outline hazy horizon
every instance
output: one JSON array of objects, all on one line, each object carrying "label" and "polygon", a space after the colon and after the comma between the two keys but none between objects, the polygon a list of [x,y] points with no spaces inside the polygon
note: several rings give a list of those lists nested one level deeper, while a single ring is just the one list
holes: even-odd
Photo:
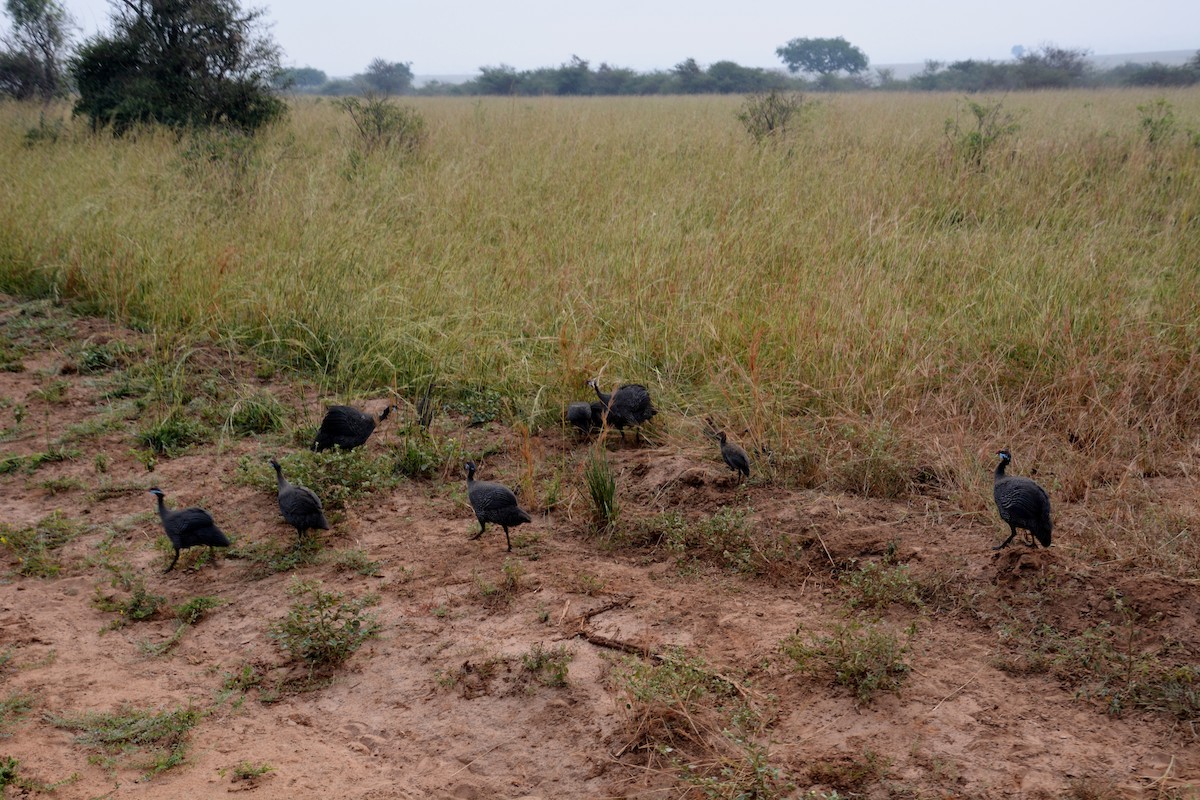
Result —
[{"label": "hazy horizon", "polygon": [[[348,0],[335,8],[309,0],[294,0],[286,4],[264,5],[274,38],[284,51],[284,65],[315,67],[334,77],[360,73],[373,58],[410,63],[417,75],[474,75],[483,66],[506,64],[520,70],[560,65],[575,55],[597,66],[602,62],[643,72],[668,69],[689,57],[705,65],[725,59],[750,67],[781,68],[775,48],[796,37],[843,37],[866,53],[873,66],[970,59],[1003,60],[1011,58],[1014,45],[1034,48],[1047,43],[1102,54],[1145,53],[1200,50],[1200,3],[1177,0],[1150,0],[1132,12],[1127,4],[1104,0],[1050,3],[1020,0],[963,14],[963,5],[942,0],[920,0],[904,6],[875,0],[810,8],[775,0],[765,0],[743,9],[710,0],[643,2],[616,0],[601,7],[575,7],[539,0],[514,7],[469,0],[432,5]],[[110,6],[108,0],[64,0],[85,37],[109,28]]]}]

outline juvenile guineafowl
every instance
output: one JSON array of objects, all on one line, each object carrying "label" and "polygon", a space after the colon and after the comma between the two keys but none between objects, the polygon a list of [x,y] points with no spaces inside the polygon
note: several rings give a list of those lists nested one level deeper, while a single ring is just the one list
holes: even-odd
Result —
[{"label": "juvenile guineafowl", "polygon": [[164,530],[174,549],[174,558],[163,574],[170,572],[177,562],[181,550],[197,546],[206,545],[210,547],[227,547],[230,543],[224,533],[216,526],[212,517],[207,511],[196,507],[172,511],[166,509],[164,500],[165,494],[156,486],[148,491],[157,498],[157,508]]},{"label": "juvenile guineafowl", "polygon": [[[1010,526],[1011,534],[1004,542],[993,549],[998,550],[1007,546],[1015,538],[1018,528],[1028,531],[1045,547],[1050,547],[1052,530],[1050,499],[1045,490],[1035,482],[1025,477],[1007,476],[1004,471],[1012,459],[1011,453],[1005,449],[996,452],[1000,459],[994,475],[994,497],[1002,520]],[[1026,544],[1035,547],[1037,543],[1027,539]]]},{"label": "juvenile guineafowl", "polygon": [[486,523],[490,522],[501,526],[505,533],[507,550],[512,551],[508,528],[532,522],[531,516],[519,507],[515,494],[508,488],[500,484],[474,480],[476,465],[472,462],[467,462],[465,466],[467,473],[468,499],[480,525],[480,531],[471,538],[475,540],[480,538],[484,532]]},{"label": "juvenile guineafowl", "polygon": [[620,430],[623,438],[625,427],[634,427],[640,441],[640,426],[657,414],[657,410],[653,406],[648,390],[642,384],[624,384],[612,393],[602,393],[597,380],[592,380],[587,383],[596,393],[602,406],[602,414],[606,413],[608,424]]},{"label": "juvenile guineafowl", "polygon": [[566,413],[567,421],[584,433],[588,434],[601,428],[603,424],[604,405],[598,401],[594,401],[589,404],[585,402],[574,402],[569,404]]},{"label": "juvenile guineafowl", "polygon": [[724,461],[730,468],[739,474],[739,480],[743,477],[749,478],[750,472],[749,461],[746,451],[739,446],[728,442],[726,433],[722,430],[718,435],[722,457]]},{"label": "juvenile guineafowl", "polygon": [[[319,452],[337,446],[348,450],[363,445],[375,429],[377,422],[375,417],[350,406],[338,405],[329,408],[320,426],[312,450]],[[394,406],[389,404],[378,417],[379,422],[385,421]]]},{"label": "juvenile guineafowl", "polygon": [[312,529],[329,530],[329,525],[324,515],[321,501],[310,489],[292,484],[283,477],[281,465],[273,458],[269,461],[276,473],[278,486],[278,501],[281,512],[286,522],[296,528],[298,535],[298,544],[303,541],[305,531]]}]

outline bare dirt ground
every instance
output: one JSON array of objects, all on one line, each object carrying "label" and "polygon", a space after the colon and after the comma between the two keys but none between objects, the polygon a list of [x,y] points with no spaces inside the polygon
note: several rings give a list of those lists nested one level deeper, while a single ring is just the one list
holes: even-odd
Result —
[{"label": "bare dirt ground", "polygon": [[[285,433],[239,438],[227,432],[153,464],[135,437],[156,411],[117,413],[112,371],[86,373],[77,367],[80,343],[129,342],[145,358],[150,337],[0,297],[0,319],[10,338],[9,371],[0,372],[0,459],[46,452],[71,428],[106,415],[119,422],[66,443],[74,456],[0,473],[0,522],[11,534],[59,511],[81,531],[55,554],[63,568],[53,577],[23,576],[16,552],[0,547],[0,699],[23,697],[27,709],[0,717],[0,757],[20,764],[8,794],[33,797],[57,782],[53,797],[217,797],[246,791],[259,798],[974,797],[1200,797],[1200,741],[1189,713],[1130,702],[1130,688],[1151,664],[1174,670],[1200,661],[1200,592],[1195,582],[1099,561],[1072,546],[1073,531],[1093,517],[1067,503],[1056,506],[1056,547],[990,551],[1005,533],[992,515],[957,513],[933,496],[890,501],[779,486],[759,477],[737,486],[710,441],[679,436],[607,444],[624,513],[618,526],[650,534],[593,533],[579,474],[588,446],[571,432],[550,430],[529,438],[493,423],[471,427],[461,413],[438,417],[435,429],[485,457],[479,477],[515,485],[529,454],[565,475],[561,504],[515,532],[510,555],[497,528],[477,540],[460,464],[356,499],[322,540],[320,554],[278,573],[236,552],[261,542],[290,547],[296,533],[280,519],[274,493],[236,478],[243,456],[272,481],[266,457],[298,446]],[[308,679],[268,634],[295,600],[287,591],[296,575],[357,598],[374,593],[381,630],[341,667]],[[780,647],[786,641],[814,642],[853,622],[895,634],[910,669],[898,689],[861,700],[827,670],[803,671]],[[98,751],[55,720],[81,713],[124,709],[197,709],[183,763],[148,777],[145,754]],[[168,575],[151,485],[162,487],[172,508],[203,504],[235,542],[214,564],[191,552]],[[745,554],[672,548],[648,520],[677,519],[694,526],[733,508],[753,533]],[[231,358],[191,359],[227,381],[268,389],[311,425],[324,408],[315,391]],[[116,594],[106,563],[119,559],[166,603],[158,614],[117,627],[95,597]],[[667,704],[638,697],[635,671],[694,665],[702,689]],[[161,655],[150,652],[179,627],[169,609],[201,594],[224,600]],[[902,599],[864,606],[852,582],[876,566],[899,581]],[[537,646],[571,654],[564,686],[525,666]],[[338,568],[334,556],[354,548],[378,563],[375,576]],[[379,454],[398,442],[405,419],[387,421],[365,447]],[[1192,503],[1197,482],[1180,475],[1156,490]],[[1101,675],[1095,661],[1125,664],[1126,675]],[[239,776],[238,764],[271,766],[258,777]],[[1054,649],[1029,632],[1054,630]]]}]

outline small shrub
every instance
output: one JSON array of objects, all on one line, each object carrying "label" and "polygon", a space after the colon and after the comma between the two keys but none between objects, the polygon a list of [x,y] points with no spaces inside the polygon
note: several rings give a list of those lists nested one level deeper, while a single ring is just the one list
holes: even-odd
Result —
[{"label": "small shrub", "polygon": [[294,660],[306,662],[311,669],[335,667],[343,663],[369,639],[377,634],[380,625],[374,614],[364,611],[366,607],[378,601],[372,596],[346,600],[344,593],[324,591],[317,582],[294,579],[288,591],[296,599],[285,618],[271,627],[270,635]]},{"label": "small shrub", "polygon": [[1141,114],[1140,127],[1146,138],[1146,143],[1152,148],[1164,144],[1174,136],[1176,129],[1176,120],[1173,105],[1164,99],[1159,99],[1152,103],[1138,105],[1137,109]]},{"label": "small shrub", "polygon": [[[955,152],[970,166],[979,170],[983,170],[987,154],[999,143],[1016,133],[1020,128],[1016,115],[1004,109],[1003,101],[981,102],[967,100],[956,106],[956,115],[946,120],[944,127],[945,134]],[[964,104],[970,114],[965,125],[961,120]]]},{"label": "small shrub", "polygon": [[226,554],[227,558],[248,560],[253,566],[253,578],[262,578],[283,572],[293,572],[298,569],[320,563],[323,548],[320,537],[308,536],[296,546],[283,545],[273,540],[262,540],[248,543],[244,546],[231,548]]},{"label": "small shrub", "polygon": [[805,110],[813,105],[807,102],[802,94],[772,90],[768,92],[751,94],[747,97],[737,117],[756,143],[775,138],[783,138],[791,131],[795,130],[802,121]]},{"label": "small shrub", "polygon": [[75,742],[105,753],[112,763],[145,752],[138,766],[146,771],[146,779],[180,764],[185,760],[188,746],[188,733],[201,720],[202,712],[192,709],[179,709],[171,711],[151,711],[124,706],[114,713],[86,713],[49,718],[50,722],[57,727],[78,732]]},{"label": "small shrub", "polygon": [[335,101],[335,106],[348,114],[354,123],[363,144],[368,151],[384,148],[393,148],[407,154],[415,153],[426,140],[426,124],[423,116],[414,107],[401,105],[386,97],[347,97]]},{"label": "small shrub", "polygon": [[210,596],[197,596],[175,607],[175,615],[182,624],[195,625],[210,611],[223,605],[225,601],[219,598]]},{"label": "small shrub", "polygon": [[31,396],[48,404],[57,405],[63,404],[67,402],[67,395],[70,388],[70,383],[65,380],[56,380],[35,390],[30,393]]},{"label": "small shrub", "polygon": [[912,578],[907,565],[895,565],[885,558],[883,562],[869,562],[862,564],[856,571],[843,573],[840,578],[843,589],[850,595],[850,604],[855,608],[864,607],[878,610],[893,604],[902,604],[917,608],[923,605],[918,584]]},{"label": "small shrub", "polygon": [[[375,456],[363,448],[344,450],[336,447],[322,452],[304,451],[285,455],[280,460],[285,474],[291,483],[307,487],[320,498],[326,511],[341,511],[350,503],[372,492],[390,488],[396,484],[397,478],[387,456]],[[277,493],[276,475],[260,457],[242,456],[237,466],[237,481],[254,486],[270,494]]]},{"label": "small shrub", "polygon": [[118,617],[109,624],[108,628],[113,629],[119,628],[132,621],[144,621],[155,617],[166,601],[165,597],[153,593],[146,589],[143,577],[124,566],[108,563],[104,565],[112,574],[110,586],[125,594],[106,595],[97,585],[92,604],[101,611],[117,613]]},{"label": "small shrub", "polygon": [[274,769],[269,763],[254,764],[248,761],[243,761],[236,764],[232,771],[235,780],[246,781],[252,781],[270,772]]},{"label": "small shrub", "polygon": [[543,685],[556,688],[565,686],[567,682],[568,666],[574,654],[563,645],[547,650],[538,642],[527,653],[522,656],[522,668]]},{"label": "small shrub", "polygon": [[0,700],[0,736],[7,736],[7,730],[11,724],[22,717],[31,709],[33,697],[26,695],[15,693]]},{"label": "small shrub", "polygon": [[75,359],[79,371],[85,374],[94,374],[113,370],[126,364],[130,355],[137,350],[121,341],[115,341],[102,344],[87,344],[79,352]]},{"label": "small shrub", "polygon": [[814,671],[822,669],[831,673],[835,684],[849,687],[861,703],[869,702],[875,693],[882,690],[898,690],[911,670],[905,659],[915,627],[908,629],[908,639],[903,642],[894,634],[880,626],[866,626],[858,622],[836,626],[832,636],[816,638],[807,643],[802,640],[798,632],[782,642],[781,648],[785,655],[794,660],[801,671]]}]

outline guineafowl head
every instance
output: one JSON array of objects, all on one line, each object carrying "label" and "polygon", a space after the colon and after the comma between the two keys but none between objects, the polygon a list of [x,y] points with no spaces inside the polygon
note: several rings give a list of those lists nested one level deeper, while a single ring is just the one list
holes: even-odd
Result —
[{"label": "guineafowl head", "polygon": [[393,404],[389,404],[382,412],[379,417],[379,421],[381,422],[387,419],[391,412],[396,406]]},{"label": "guineafowl head", "polygon": [[1002,461],[1006,463],[1012,461],[1012,455],[1010,451],[1006,449],[1000,449],[996,454]]},{"label": "guineafowl head", "polygon": [[589,379],[585,384],[590,388],[595,389],[599,389],[598,380],[596,379]]},{"label": "guineafowl head", "polygon": [[279,462],[273,457],[269,461],[270,465],[277,471],[281,471],[281,466]]},{"label": "guineafowl head", "polygon": [[156,487],[152,487],[147,491],[151,494],[155,496],[160,499],[165,497],[165,493],[160,489]]},{"label": "guineafowl head", "polygon": [[472,478],[477,468],[475,462],[469,461],[464,464],[468,477],[468,478]]},{"label": "guineafowl head", "polygon": [[724,446],[727,442],[727,434],[723,431],[719,431],[718,436],[719,442]]}]

